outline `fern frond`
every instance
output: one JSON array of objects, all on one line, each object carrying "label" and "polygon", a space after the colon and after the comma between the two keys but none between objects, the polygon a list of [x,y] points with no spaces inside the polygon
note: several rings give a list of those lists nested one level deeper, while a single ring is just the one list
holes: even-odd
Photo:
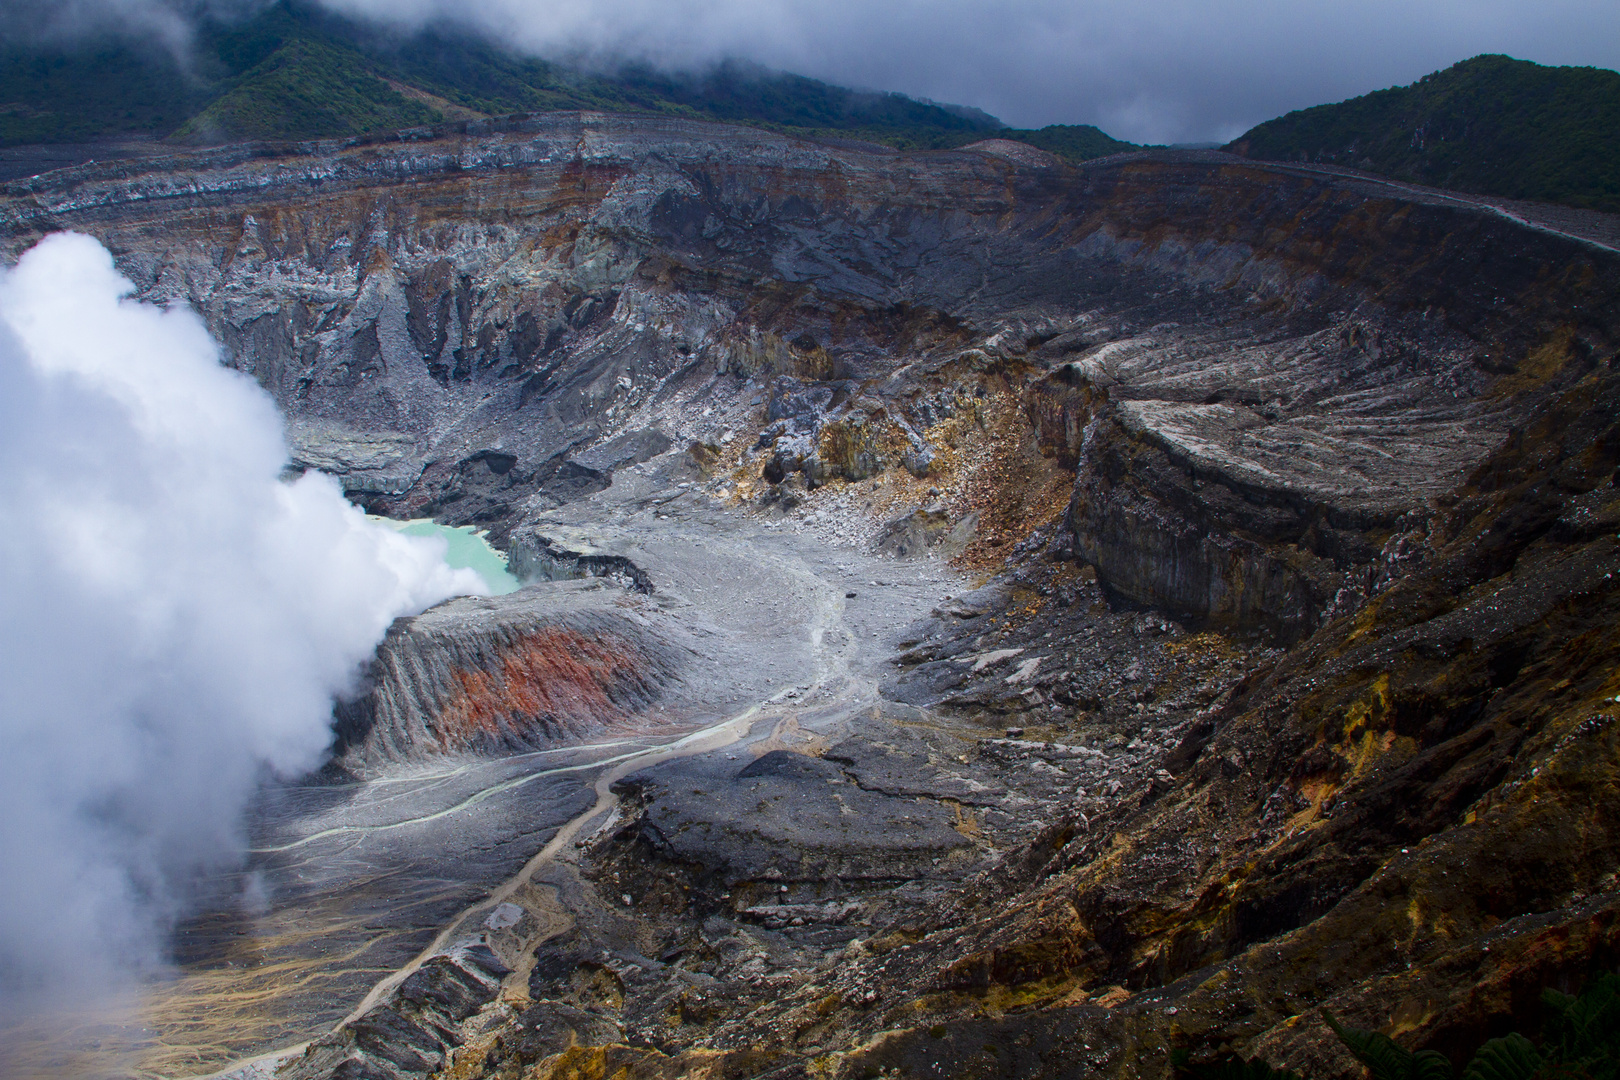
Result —
[{"label": "fern frond", "polygon": [[1454,1074],[1450,1060],[1443,1054],[1433,1050],[1423,1050],[1412,1055],[1411,1080],[1453,1080]]},{"label": "fern frond", "polygon": [[1506,1036],[1490,1040],[1481,1046],[1465,1070],[1463,1080],[1532,1080],[1544,1064],[1542,1057],[1528,1039],[1516,1032]]},{"label": "fern frond", "polygon": [[1544,988],[1541,993],[1541,1002],[1557,1014],[1561,1015],[1572,1005],[1576,1002],[1577,998],[1552,988]]},{"label": "fern frond", "polygon": [[[1323,1017],[1328,1025],[1353,1056],[1368,1069],[1373,1080],[1415,1080],[1415,1056],[1381,1033],[1343,1026],[1328,1010],[1323,1009]],[[1449,1062],[1446,1071],[1449,1077]]]},{"label": "fern frond", "polygon": [[1620,977],[1610,974],[1592,981],[1561,1012],[1559,1019],[1560,1048],[1565,1060],[1584,1059],[1607,1050],[1611,1053],[1620,1049]]}]

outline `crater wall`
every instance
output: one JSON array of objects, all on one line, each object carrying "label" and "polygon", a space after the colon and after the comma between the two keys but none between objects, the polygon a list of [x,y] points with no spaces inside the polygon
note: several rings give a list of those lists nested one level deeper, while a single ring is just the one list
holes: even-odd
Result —
[{"label": "crater wall", "polygon": [[1078,473],[1067,521],[1075,546],[1117,597],[1210,623],[1298,637],[1364,576],[1387,540],[1464,477],[1536,407],[1615,354],[1618,262],[1613,251],[1450,195],[1199,152],[1142,152],[1072,167],[972,151],[909,154],[676,120],[552,113],[336,143],[249,147],[80,167],[6,186],[0,206],[11,256],[49,230],[74,227],[104,239],[144,298],[193,304],[225,344],[228,362],[258,378],[287,412],[298,464],[335,471],[374,510],[489,526],[500,544],[525,515],[612,482],[593,449],[643,429],[680,442],[716,440],[702,409],[765,397],[762,387],[783,374],[827,390],[824,403],[761,421],[759,467],[776,483],[798,474],[810,486],[902,466],[927,476],[945,398],[1008,386],[1017,393],[1059,368],[1090,397],[1058,456]]}]

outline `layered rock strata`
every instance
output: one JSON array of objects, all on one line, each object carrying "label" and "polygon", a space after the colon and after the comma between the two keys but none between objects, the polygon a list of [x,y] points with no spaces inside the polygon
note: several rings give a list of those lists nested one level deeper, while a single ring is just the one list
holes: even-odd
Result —
[{"label": "layered rock strata", "polygon": [[233,362],[269,388],[290,418],[298,463],[335,471],[376,510],[492,526],[498,542],[523,515],[606,485],[613,468],[641,458],[632,433],[722,446],[716,405],[730,422],[756,398],[767,410],[746,465],[769,481],[858,481],[898,467],[923,478],[947,472],[968,427],[985,424],[984,396],[1055,376],[1087,403],[1061,416],[1061,457],[1082,467],[1069,514],[1076,547],[1118,597],[1217,625],[1301,636],[1362,576],[1403,519],[1458,482],[1541,396],[1568,384],[1613,349],[1614,257],[1593,242],[1517,223],[1493,207],[1365,181],[1194,153],[1134,154],[1074,168],[969,151],[911,155],[678,121],[565,114],[413,132],[396,139],[242,148],[65,170],[9,186],[0,210],[12,253],[49,229],[80,228],[106,239],[145,298],[187,301],[205,314]]},{"label": "layered rock strata", "polygon": [[687,649],[668,641],[633,611],[569,603],[569,596],[554,586],[527,589],[501,597],[455,599],[417,616],[397,620],[378,649],[363,695],[336,708],[334,761],[340,767],[360,774],[380,764],[448,754],[520,752],[579,742],[608,730],[657,725],[657,705],[681,682]]}]

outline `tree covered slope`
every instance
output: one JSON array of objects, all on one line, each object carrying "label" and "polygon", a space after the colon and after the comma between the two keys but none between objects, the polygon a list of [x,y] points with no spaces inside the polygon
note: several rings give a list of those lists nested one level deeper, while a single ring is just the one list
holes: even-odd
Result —
[{"label": "tree covered slope", "polygon": [[283,0],[246,21],[204,23],[185,59],[119,40],[52,48],[12,42],[0,49],[0,147],[134,135],[153,136],[187,144],[341,136],[488,115],[573,109],[648,112],[765,126],[782,131],[861,138],[906,149],[953,148],[991,137],[1023,139],[1074,161],[1134,148],[1091,127],[1059,125],[1033,132],[1015,131],[981,111],[917,100],[898,94],[855,91],[803,77],[729,63],[699,75],[671,74],[636,65],[596,72],[514,54],[481,39],[446,30],[403,37],[382,34],[294,0]]},{"label": "tree covered slope", "polygon": [[1482,55],[1427,76],[1412,85],[1378,91],[1343,102],[1300,110],[1257,126],[1227,147],[1234,152],[1264,160],[1326,162],[1382,174],[1402,180],[1475,193],[1554,202],[1620,212],[1620,72],[1588,67],[1547,67],[1498,55]]}]

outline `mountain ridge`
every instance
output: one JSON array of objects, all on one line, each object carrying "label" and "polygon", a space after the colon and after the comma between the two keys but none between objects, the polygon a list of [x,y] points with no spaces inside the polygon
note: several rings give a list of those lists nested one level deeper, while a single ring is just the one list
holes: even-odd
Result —
[{"label": "mountain ridge", "polygon": [[1017,131],[978,109],[911,98],[898,93],[856,90],[738,62],[727,62],[696,75],[665,73],[640,63],[601,72],[517,55],[459,31],[423,31],[407,37],[392,37],[294,0],[282,0],[247,21],[203,23],[186,64],[149,49],[113,41],[80,44],[72,50],[14,45],[0,53],[0,147],[81,142],[136,136],[187,146],[237,141],[339,137],[481,117],[572,110],[654,114],[752,125],[791,134],[855,138],[903,149],[950,149],[994,136],[1017,139],[1076,162],[1135,147],[1088,125],[1055,125],[1036,131]]},{"label": "mountain ridge", "polygon": [[1552,202],[1610,212],[1620,209],[1620,73],[1593,67],[1548,67],[1500,55],[1485,53],[1407,85],[1377,91],[1345,101],[1298,110],[1256,126],[1226,147],[1234,153],[1262,160],[1301,161],[1349,167],[1403,181],[1473,193]]}]

